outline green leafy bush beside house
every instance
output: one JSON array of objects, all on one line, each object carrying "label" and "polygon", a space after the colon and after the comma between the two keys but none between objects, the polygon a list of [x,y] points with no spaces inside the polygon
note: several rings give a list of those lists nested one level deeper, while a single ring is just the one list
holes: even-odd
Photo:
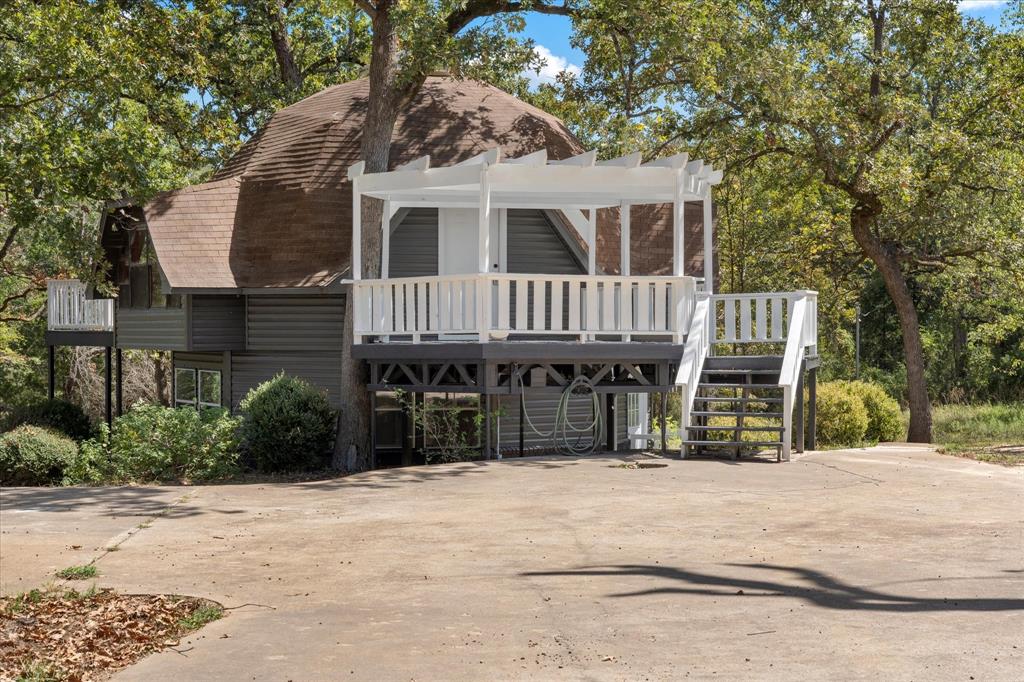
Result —
[{"label": "green leafy bush beside house", "polygon": [[65,480],[70,483],[187,482],[223,479],[234,475],[238,469],[238,446],[237,431],[240,420],[222,409],[171,408],[148,404],[140,404],[115,420],[112,430],[101,424],[99,437],[82,443],[80,456]]},{"label": "green leafy bush beside house", "polygon": [[240,404],[242,419],[240,431],[242,450],[246,463],[262,473],[317,469],[328,465],[335,432],[336,412],[330,405],[325,393],[302,379],[281,373],[251,390]]},{"label": "green leafy bush beside house", "polygon": [[26,424],[0,435],[0,485],[9,486],[32,486],[60,484],[67,470],[73,466],[78,456],[78,447],[74,441],[61,433],[40,427]]},{"label": "green leafy bush beside house", "polygon": [[74,440],[79,441],[89,438],[93,432],[93,427],[89,418],[81,407],[69,401],[58,399],[50,399],[15,408],[7,421],[5,428],[10,429],[26,424],[47,428],[61,433]]},{"label": "green leafy bush beside house", "polygon": [[845,389],[860,399],[866,409],[868,417],[868,425],[864,438],[871,443],[902,440],[905,435],[905,429],[900,408],[898,402],[889,395],[883,387],[873,383],[862,381],[836,382],[841,384]]},{"label": "green leafy bush beside house", "polygon": [[853,446],[862,444],[869,425],[868,412],[860,398],[845,387],[843,382],[827,382],[818,385],[816,399],[816,432],[819,443],[828,446]]}]

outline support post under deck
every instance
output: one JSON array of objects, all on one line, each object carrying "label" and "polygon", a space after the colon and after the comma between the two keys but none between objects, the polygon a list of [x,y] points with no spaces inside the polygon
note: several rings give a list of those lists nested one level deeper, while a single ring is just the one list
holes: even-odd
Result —
[{"label": "support post under deck", "polygon": [[661,455],[667,455],[667,441],[668,437],[667,428],[667,421],[666,417],[668,401],[668,392],[661,392],[661,407],[659,420],[659,424],[661,435]]},{"label": "support post under deck", "polygon": [[805,371],[802,366],[796,387],[796,400],[794,420],[795,424],[794,429],[796,433],[796,452],[800,453],[804,452],[805,446],[804,398],[804,375]]},{"label": "support post under deck", "polygon": [[108,427],[112,425],[113,418],[111,398],[112,388],[112,348],[108,345],[105,349],[105,365],[104,388],[104,398],[105,416]]},{"label": "support post under deck", "polygon": [[52,401],[55,397],[55,346],[51,345],[48,345],[48,398]]},{"label": "support post under deck", "polygon": [[123,353],[121,348],[116,348],[116,396],[115,403],[117,416],[123,415]]},{"label": "support post under deck", "polygon": [[809,403],[807,431],[807,447],[812,450],[816,450],[816,380],[817,368],[813,368],[809,370],[808,383],[808,401]]}]

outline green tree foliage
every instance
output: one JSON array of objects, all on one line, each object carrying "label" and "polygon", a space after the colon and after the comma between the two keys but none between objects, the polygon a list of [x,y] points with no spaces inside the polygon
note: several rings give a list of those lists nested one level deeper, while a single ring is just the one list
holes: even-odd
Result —
[{"label": "green tree foliage", "polygon": [[[725,164],[732,175],[740,168],[759,168],[778,185],[795,188],[795,201],[807,199],[806,187],[821,197],[816,206],[832,213],[826,222],[808,221],[825,259],[840,260],[838,273],[847,272],[867,260],[881,278],[899,323],[911,416],[910,437],[915,440],[929,439],[930,414],[925,375],[925,352],[913,290],[916,280],[959,268],[1018,268],[1024,254],[1019,227],[1021,223],[1024,66],[1019,1],[1008,14],[1009,30],[1001,32],[961,16],[951,0],[913,2],[830,0],[807,2],[744,0],[711,3],[698,0],[676,0],[667,2],[594,2],[577,24],[589,59],[580,92],[611,104],[621,120],[638,124],[619,136],[641,139],[652,153],[681,146]],[[783,232],[767,245],[789,244],[792,232]]]}]

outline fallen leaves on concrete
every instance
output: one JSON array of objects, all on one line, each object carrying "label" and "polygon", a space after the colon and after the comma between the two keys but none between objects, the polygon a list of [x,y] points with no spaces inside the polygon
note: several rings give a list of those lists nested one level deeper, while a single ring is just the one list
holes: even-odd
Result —
[{"label": "fallen leaves on concrete", "polygon": [[34,590],[21,596],[0,598],[0,679],[13,679],[33,675],[32,679],[66,680],[70,682],[103,679],[149,654],[180,643],[180,638],[224,614],[219,605],[204,599],[166,595],[124,595],[108,590],[86,592]]}]

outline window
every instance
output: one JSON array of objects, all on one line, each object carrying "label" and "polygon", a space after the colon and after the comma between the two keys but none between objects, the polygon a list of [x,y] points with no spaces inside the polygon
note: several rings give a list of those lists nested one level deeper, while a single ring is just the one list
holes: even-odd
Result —
[{"label": "window", "polygon": [[187,368],[175,368],[175,374],[174,389],[175,407],[187,405],[195,407],[196,403],[197,378],[195,369]]},{"label": "window", "polygon": [[221,372],[217,370],[200,370],[179,367],[175,369],[174,401],[176,407],[189,406],[199,409],[206,408],[216,408],[222,406],[221,393]]},{"label": "window", "polygon": [[199,378],[198,395],[200,408],[217,408],[221,406],[221,372],[214,370],[200,370],[198,373]]}]

